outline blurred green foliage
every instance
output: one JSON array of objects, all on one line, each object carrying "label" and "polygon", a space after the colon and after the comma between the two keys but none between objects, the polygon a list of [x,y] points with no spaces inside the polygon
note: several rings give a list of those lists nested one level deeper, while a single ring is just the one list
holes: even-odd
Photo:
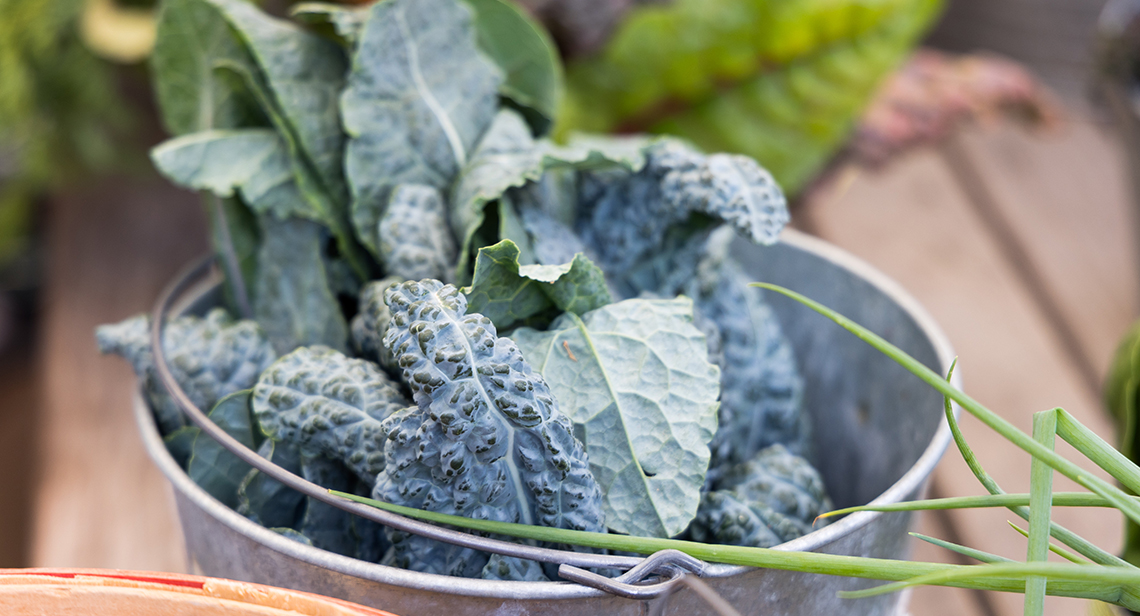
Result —
[{"label": "blurred green foliage", "polygon": [[[1118,439],[1117,450],[1134,462],[1140,459],[1140,425],[1138,425],[1140,396],[1140,322],[1136,322],[1122,339],[1117,349],[1106,381],[1104,394],[1106,406],[1116,422]],[[1122,559],[1140,567],[1140,525],[1126,519],[1125,532],[1125,543]]]},{"label": "blurred green foliage", "polygon": [[670,132],[687,138],[707,151],[732,151],[748,154],[770,169],[788,193],[795,194],[814,176],[841,145],[882,79],[903,61],[914,44],[939,13],[943,0],[676,0],[670,4],[642,6],[631,11],[600,54],[568,64],[566,96],[557,132],[562,135],[572,130]]},{"label": "blurred green foliage", "polygon": [[116,129],[123,127],[125,114],[114,83],[110,66],[87,50],[80,39],[79,24],[84,8],[83,0],[0,0],[0,187],[0,268],[26,247],[35,200],[46,191],[89,171],[105,169],[116,161]]}]

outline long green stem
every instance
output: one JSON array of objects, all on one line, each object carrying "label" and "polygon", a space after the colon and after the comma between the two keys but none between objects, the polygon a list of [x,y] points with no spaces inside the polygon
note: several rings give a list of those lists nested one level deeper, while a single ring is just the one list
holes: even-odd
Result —
[{"label": "long green stem", "polygon": [[[995,495],[983,495],[963,497],[951,497],[894,503],[863,505],[833,510],[820,515],[819,518],[827,518],[865,511],[892,512],[935,510],[944,510],[1030,506],[1030,497],[1029,493],[1009,494],[1004,493]],[[1054,492],[1051,503],[1053,507],[1086,507],[1113,508],[1112,504],[1104,498],[1094,494],[1082,492]],[[1133,496],[1132,499],[1140,502],[1140,497]]]},{"label": "long green stem", "polygon": [[[1050,544],[1049,550],[1067,560],[1075,564],[1090,564],[1088,560],[1083,560],[1077,555],[1056,545]],[[1010,527],[1027,539],[1029,535],[1028,530],[1022,528],[1011,521],[1007,521]]]},{"label": "long green stem", "polygon": [[1009,562],[1016,562],[1007,558],[958,544],[928,536],[915,532],[911,532],[910,535],[921,540],[980,561],[984,563]]},{"label": "long green stem", "polygon": [[[1031,460],[1030,514],[1026,563],[1047,562],[1049,550],[1049,527],[1051,520],[1051,510],[1053,470],[1039,458],[1035,457]],[[1043,411],[1035,414],[1033,420],[1033,439],[1053,451],[1056,436],[1058,408],[1050,411]],[[1023,614],[1027,616],[1043,616],[1044,604],[1047,582],[1046,577],[1034,576],[1027,580]]]}]

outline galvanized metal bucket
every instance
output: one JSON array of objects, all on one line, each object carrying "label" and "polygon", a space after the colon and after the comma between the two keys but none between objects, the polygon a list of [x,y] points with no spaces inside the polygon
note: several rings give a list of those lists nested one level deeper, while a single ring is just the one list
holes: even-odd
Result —
[{"label": "galvanized metal bucket", "polygon": [[[300,544],[253,523],[215,500],[192,482],[166,450],[147,406],[138,398],[135,413],[148,453],[172,484],[191,564],[196,573],[319,593],[385,609],[404,616],[430,615],[463,616],[486,615],[705,614],[712,609],[693,593],[683,591],[648,601],[635,601],[567,582],[508,582],[457,578],[412,572],[349,558]],[[857,338],[793,301],[769,293],[768,299],[791,341],[806,382],[804,402],[813,420],[817,464],[836,506],[902,501],[921,497],[929,475],[950,441],[939,394]],[[914,300],[884,275],[830,244],[787,230],[780,244],[764,248],[741,242],[734,246],[734,254],[754,279],[783,285],[819,301],[864,324],[933,369],[945,373],[954,355],[940,330]],[[743,613],[781,615],[883,615],[896,613],[899,595],[853,600],[837,599],[835,591],[865,588],[873,581],[712,564],[701,578]],[[908,557],[909,513],[859,513],[782,545],[778,549],[897,559]],[[181,304],[182,312],[200,312],[219,301],[217,281],[190,292]]]}]

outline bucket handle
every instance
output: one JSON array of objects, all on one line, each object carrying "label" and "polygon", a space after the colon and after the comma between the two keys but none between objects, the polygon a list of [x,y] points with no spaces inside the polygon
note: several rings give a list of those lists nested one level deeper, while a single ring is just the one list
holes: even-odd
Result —
[{"label": "bucket handle", "polygon": [[[188,397],[170,371],[161,342],[166,317],[172,304],[189,288],[213,270],[215,257],[210,255],[188,266],[162,291],[153,308],[150,325],[150,341],[157,374],[164,389],[192,423],[244,462],[277,481],[305,495],[358,516],[401,531],[462,547],[518,558],[559,565],[559,575],[568,580],[618,596],[638,600],[648,600],[668,595],[687,582],[686,576],[701,576],[708,567],[706,563],[677,550],[663,550],[643,558],[559,550],[503,541],[445,528],[372,507],[332,494],[325,488],[291,472],[262,457],[213,423]],[[621,576],[610,578],[590,572],[587,568],[627,570]]]}]

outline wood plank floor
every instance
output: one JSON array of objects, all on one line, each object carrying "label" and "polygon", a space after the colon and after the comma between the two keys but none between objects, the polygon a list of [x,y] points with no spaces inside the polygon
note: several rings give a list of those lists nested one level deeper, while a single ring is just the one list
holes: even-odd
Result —
[{"label": "wood plank floor", "polygon": [[[1088,122],[1072,121],[1053,133],[1031,134],[1011,126],[965,132],[940,149],[915,152],[877,172],[858,171],[852,182],[838,184],[795,211],[797,225],[845,248],[895,278],[926,306],[945,330],[960,355],[966,390],[1025,430],[1034,412],[1062,405],[1104,436],[1112,433],[1099,405],[1099,385],[1114,345],[1137,312],[1138,274],[1124,164],[1109,132]],[[204,222],[193,197],[149,180],[109,183],[94,191],[55,202],[50,217],[50,258],[41,329],[39,398],[42,406],[31,564],[181,570],[185,564],[165,484],[144,455],[129,414],[130,372],[122,361],[97,356],[91,328],[148,308],[162,284],[189,258],[205,250]],[[1005,525],[1011,514],[992,510],[922,517],[919,530],[1015,558],[1024,558],[1024,540]],[[1021,613],[1020,597],[941,588],[917,590],[910,601],[912,614],[1011,615]],[[963,427],[990,472],[1011,492],[1027,489],[1029,461],[969,417]],[[1114,552],[1121,541],[1117,516],[1057,510],[1057,520]],[[979,494],[982,490],[953,451],[936,472],[934,491],[940,495]],[[1081,601],[1049,599],[1049,614],[1082,614],[1087,608]],[[953,555],[917,542],[915,557],[953,562]]]}]

